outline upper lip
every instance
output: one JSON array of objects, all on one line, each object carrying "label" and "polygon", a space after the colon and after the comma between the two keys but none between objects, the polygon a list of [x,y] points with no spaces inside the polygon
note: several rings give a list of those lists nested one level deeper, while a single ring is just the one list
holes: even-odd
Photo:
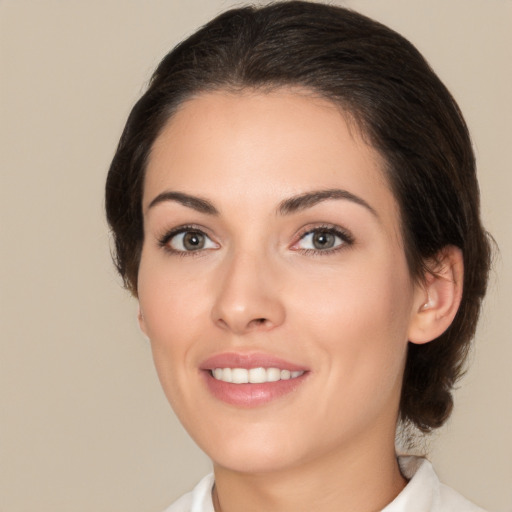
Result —
[{"label": "upper lip", "polygon": [[200,370],[211,370],[217,368],[240,368],[249,369],[261,367],[266,368],[277,368],[292,371],[304,371],[308,370],[305,366],[293,363],[272,355],[263,353],[250,353],[226,352],[210,356],[200,364]]}]

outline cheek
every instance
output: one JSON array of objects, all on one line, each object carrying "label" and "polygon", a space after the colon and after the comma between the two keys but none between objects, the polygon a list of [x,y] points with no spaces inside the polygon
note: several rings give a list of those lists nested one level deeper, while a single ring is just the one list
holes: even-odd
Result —
[{"label": "cheek", "polygon": [[174,365],[193,364],[187,359],[189,350],[200,337],[210,316],[206,301],[205,284],[199,279],[188,279],[183,276],[177,276],[168,269],[169,262],[153,261],[147,265],[143,257],[139,273],[139,299],[140,309],[143,316],[143,329],[151,341],[154,360],[158,372],[161,378],[167,379],[176,372],[170,371]]},{"label": "cheek", "polygon": [[338,436],[337,431],[344,433],[362,431],[372,425],[392,424],[396,419],[407,348],[407,310],[404,300],[398,307],[393,303],[394,287],[369,288],[356,286],[347,279],[343,291],[339,290],[336,299],[324,300],[324,307],[316,307],[316,316],[306,320],[309,329],[314,324],[314,330],[309,330],[310,335],[316,337],[317,348],[322,351],[321,370],[328,368],[315,404],[319,417],[327,418],[325,436]]},{"label": "cheek", "polygon": [[205,307],[200,303],[200,295],[197,289],[189,284],[184,287],[184,283],[158,272],[154,266],[146,268],[142,265],[139,277],[139,302],[144,321],[145,333],[149,337],[155,368],[163,390],[173,409],[177,412],[186,410],[189,404],[194,403],[192,391],[187,384],[186,375],[197,370],[194,366],[193,348],[204,332]]},{"label": "cheek", "polygon": [[371,330],[377,328],[384,334],[388,331],[401,330],[408,321],[413,292],[413,286],[404,265],[394,264],[391,256],[383,261],[361,261],[356,265],[349,265],[331,269],[327,272],[315,274],[309,273],[295,276],[295,283],[289,294],[296,306],[307,321],[317,329],[329,330],[337,326],[340,336],[347,330]]},{"label": "cheek", "polygon": [[394,386],[401,376],[406,348],[413,289],[408,275],[403,266],[394,264],[390,257],[389,262],[369,263],[360,267],[352,266],[348,272],[333,272],[329,279],[308,279],[303,281],[301,287],[289,295],[296,296],[294,318],[301,326],[308,339],[315,339],[336,379],[350,382],[356,388],[364,388],[379,381]]},{"label": "cheek", "polygon": [[144,316],[147,335],[151,338],[168,337],[175,331],[178,339],[181,329],[193,329],[202,316],[199,312],[202,306],[201,302],[205,294],[204,284],[199,276],[189,276],[183,271],[178,272],[174,271],[175,265],[165,257],[155,257],[151,255],[146,258],[143,250],[138,279],[138,294],[140,307]]}]

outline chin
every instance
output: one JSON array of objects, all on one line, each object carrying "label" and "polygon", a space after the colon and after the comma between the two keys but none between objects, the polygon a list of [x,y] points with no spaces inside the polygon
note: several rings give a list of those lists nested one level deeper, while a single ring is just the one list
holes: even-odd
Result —
[{"label": "chin", "polygon": [[314,446],[311,439],[299,438],[290,433],[290,429],[274,425],[253,424],[253,428],[248,426],[244,429],[230,429],[228,433],[207,439],[195,439],[215,465],[234,472],[256,474],[277,472],[289,469],[299,465],[322,450],[322,446]]},{"label": "chin", "polygon": [[282,453],[276,453],[272,450],[262,449],[256,446],[254,450],[236,450],[231,454],[219,454],[215,453],[211,458],[215,466],[221,467],[226,470],[239,473],[258,474],[277,472],[288,469],[299,462],[293,458],[289,457]]}]

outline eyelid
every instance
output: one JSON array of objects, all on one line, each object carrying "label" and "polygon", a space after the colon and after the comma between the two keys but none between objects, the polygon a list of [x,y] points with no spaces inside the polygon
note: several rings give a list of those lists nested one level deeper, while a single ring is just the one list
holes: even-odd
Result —
[{"label": "eyelid", "polygon": [[[182,256],[196,256],[206,250],[210,250],[215,248],[219,248],[220,246],[208,232],[210,230],[198,225],[191,224],[189,225],[182,225],[165,231],[163,235],[157,237],[158,245],[170,253]],[[188,233],[186,232],[191,232],[200,234],[206,237],[209,241],[213,243],[215,247],[207,247],[198,249],[194,251],[189,251],[176,249],[170,246],[171,240],[178,235]]]},{"label": "eyelid", "polygon": [[[316,225],[309,224],[301,229],[297,234],[293,243],[290,248],[296,251],[306,253],[328,254],[333,253],[354,243],[354,237],[348,230],[337,225],[324,223]],[[181,225],[165,231],[163,235],[157,237],[157,242],[159,246],[170,253],[182,256],[197,256],[205,251],[220,248],[220,244],[214,240],[208,229],[202,226],[194,224],[188,224],[186,225]],[[188,232],[195,232],[204,236],[214,245],[212,246],[189,251],[176,249],[170,246],[169,243],[173,238],[182,233]],[[331,248],[323,249],[303,248],[297,247],[305,237],[319,231],[332,234],[341,240],[341,243]]]},{"label": "eyelid", "polygon": [[[330,224],[322,224],[318,225],[310,225],[306,226],[300,230],[296,237],[296,241],[292,244],[291,248],[294,250],[306,253],[325,254],[332,254],[332,253],[347,247],[353,245],[355,240],[352,234],[346,229],[336,225]],[[323,232],[330,233],[337,237],[341,240],[341,243],[332,248],[324,249],[306,249],[298,247],[301,241],[305,239],[309,235],[313,234],[316,232]]]}]

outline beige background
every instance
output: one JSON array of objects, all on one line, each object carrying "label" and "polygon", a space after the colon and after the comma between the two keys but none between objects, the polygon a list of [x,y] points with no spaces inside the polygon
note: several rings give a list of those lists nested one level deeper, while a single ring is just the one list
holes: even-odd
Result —
[{"label": "beige background", "polygon": [[[160,58],[178,41],[232,2],[217,0],[0,0],[0,145],[1,157],[0,452],[0,511],[89,512],[158,512],[208,471],[209,463],[183,432],[166,403],[153,370],[149,347],[138,331],[135,319],[136,304],[120,287],[109,259],[107,227],[103,218],[103,187],[106,171],[127,114]],[[511,160],[512,84],[512,0],[348,0],[343,3],[384,22],[410,38],[425,55],[459,101],[472,131],[479,163],[484,218],[501,248],[478,337],[473,366],[458,393],[454,418],[432,444],[432,457],[443,479],[479,504],[496,511],[512,511],[512,388],[511,367],[512,241]]]}]

